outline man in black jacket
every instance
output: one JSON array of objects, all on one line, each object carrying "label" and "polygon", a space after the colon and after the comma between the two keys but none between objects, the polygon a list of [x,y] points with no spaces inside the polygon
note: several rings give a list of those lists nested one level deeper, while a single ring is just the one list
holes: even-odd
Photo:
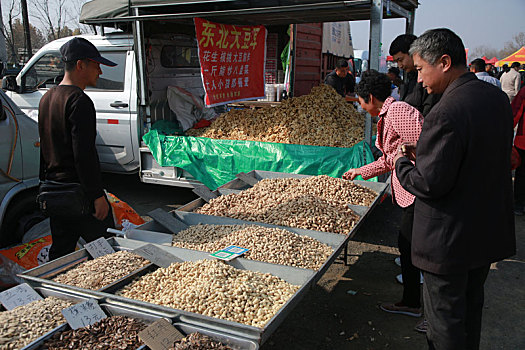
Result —
[{"label": "man in black jacket", "polygon": [[398,68],[403,69],[406,73],[406,79],[399,89],[400,96],[400,100],[406,102],[419,110],[422,115],[425,116],[429,113],[432,107],[439,101],[440,95],[436,94],[429,95],[422,85],[423,84],[417,82],[417,71],[415,70],[413,58],[409,53],[410,45],[418,38],[412,34],[402,34],[395,38],[391,44],[389,50],[390,55],[393,56],[393,61],[397,63]]},{"label": "man in black jacket", "polygon": [[348,60],[343,59],[339,59],[336,63],[336,68],[330,73],[325,77],[325,84],[332,86],[337,92],[339,94],[344,97],[348,94],[354,93],[355,85],[355,81],[352,75],[349,70]]},{"label": "man in black jacket", "polygon": [[88,242],[107,235],[106,229],[113,226],[113,218],[102,186],[99,160],[95,146],[96,130],[96,114],[93,102],[83,91],[87,86],[95,86],[101,73],[100,64],[115,66],[116,64],[102,57],[93,44],[82,38],[73,38],[61,47],[60,51],[65,65],[65,75],[59,86],[50,89],[42,98],[39,105],[39,130],[41,145],[40,179],[66,183],[80,183],[88,199],[93,202],[94,214],[75,218],[51,216],[50,223],[53,242],[49,253],[50,261],[74,251],[77,240],[81,236]]},{"label": "man in black jacket", "polygon": [[[484,297],[484,284],[491,264],[515,254],[515,241],[510,158],[513,134],[511,109],[506,96],[502,91],[477,79],[473,73],[467,72],[465,52],[461,39],[449,29],[434,29],[426,32],[412,44],[410,51],[419,75],[418,79],[429,93],[443,93],[440,101],[425,118],[417,147],[407,144],[394,160],[398,177],[402,186],[416,197],[412,245],[412,258],[414,265],[424,271],[423,295],[425,315],[429,322],[427,337],[430,349],[478,349],[481,329],[481,320]],[[416,159],[415,166],[409,158]]]}]

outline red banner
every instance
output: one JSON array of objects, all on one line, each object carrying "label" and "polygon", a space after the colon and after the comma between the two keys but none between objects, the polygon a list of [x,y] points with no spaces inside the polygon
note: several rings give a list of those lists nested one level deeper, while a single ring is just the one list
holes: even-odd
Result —
[{"label": "red banner", "polygon": [[228,25],[211,22],[200,18],[194,18],[197,41],[198,41],[199,57],[204,88],[206,93],[205,101],[207,106],[214,106],[236,101],[253,99],[265,97],[264,65],[265,61],[267,31],[264,26],[244,26]]}]

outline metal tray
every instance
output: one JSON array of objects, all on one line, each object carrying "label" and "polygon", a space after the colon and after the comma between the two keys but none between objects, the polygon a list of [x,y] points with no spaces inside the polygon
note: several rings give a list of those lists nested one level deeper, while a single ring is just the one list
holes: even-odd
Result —
[{"label": "metal tray", "polygon": [[[249,339],[260,345],[270,336],[289,313],[306,293],[313,282],[314,271],[310,270],[243,259],[236,259],[227,263],[235,268],[266,273],[270,273],[281,278],[289,283],[300,286],[299,290],[289,299],[266,325],[261,328],[194,313],[118,296],[113,293],[139,276],[147,273],[156,267],[150,266],[123,279],[102,291],[91,291],[67,285],[56,283],[50,283],[46,280],[24,274],[19,275],[35,288],[43,287],[69,293],[81,293],[103,301],[108,304],[121,306],[126,308],[148,312],[154,312],[168,318],[177,320],[183,323],[212,330],[217,332]],[[156,245],[160,248],[185,261],[194,261],[204,259],[211,259],[209,253],[173,247]],[[143,246],[144,242],[115,237],[107,240],[116,249],[127,249],[132,250]],[[60,258],[56,261],[60,265]]]},{"label": "metal tray", "polygon": [[237,337],[222,334],[208,329],[190,325],[182,323],[175,323],[174,326],[182,333],[186,335],[196,332],[206,335],[231,347],[236,350],[255,350],[259,349],[258,343]]},{"label": "metal tray", "polygon": [[[56,282],[50,279],[51,278],[72,268],[81,263],[90,259],[90,256],[86,249],[81,249],[74,252],[24,272],[18,275],[28,283],[33,286],[46,287],[50,288],[59,287],[59,289],[67,285]],[[122,280],[126,279],[128,276],[145,269],[146,269],[153,264],[149,264],[97,290],[92,290],[68,285],[67,289],[72,290],[85,295],[98,296],[98,292],[103,291]],[[117,246],[114,246],[115,250],[128,250],[128,249]]]}]

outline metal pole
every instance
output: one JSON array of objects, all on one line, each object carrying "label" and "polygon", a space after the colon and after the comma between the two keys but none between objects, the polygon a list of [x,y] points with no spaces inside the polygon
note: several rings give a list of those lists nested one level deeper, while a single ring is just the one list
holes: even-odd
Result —
[{"label": "metal pole", "polygon": [[[147,90],[146,87],[146,78],[144,66],[145,62],[144,45],[143,38],[144,40],[142,22],[138,20],[134,22],[134,42],[136,46],[135,48],[137,55],[136,59],[138,64],[138,79],[140,94],[140,100],[139,104],[142,106],[146,105]],[[139,17],[139,10],[135,7],[135,16]]]},{"label": "metal pole", "polygon": [[409,17],[406,18],[406,34],[414,34],[415,18],[415,8],[412,12],[411,10]]},{"label": "metal pole", "polygon": [[296,50],[297,44],[296,46],[297,38],[297,24],[292,24],[292,47],[291,45],[292,51],[290,67],[290,87],[288,95],[291,97],[295,96],[294,92],[295,86],[295,79],[296,57]]},{"label": "metal pole", "polygon": [[32,56],[32,50],[30,34],[30,29],[29,22],[27,5],[27,1],[25,0],[21,0],[22,15],[24,31],[25,43],[27,53],[25,62],[27,62]]},{"label": "metal pole", "polygon": [[379,61],[381,54],[382,23],[383,17],[383,0],[373,0],[371,5],[370,12],[370,32],[369,55],[369,68],[372,69],[379,70]]}]

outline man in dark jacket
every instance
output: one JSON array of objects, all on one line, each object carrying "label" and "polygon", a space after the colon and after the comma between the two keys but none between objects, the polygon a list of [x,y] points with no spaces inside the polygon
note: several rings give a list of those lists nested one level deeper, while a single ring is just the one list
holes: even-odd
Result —
[{"label": "man in dark jacket", "polygon": [[409,53],[410,45],[418,38],[412,34],[404,34],[398,36],[391,44],[389,50],[390,55],[393,56],[393,61],[397,63],[398,68],[403,69],[406,73],[406,79],[399,89],[400,96],[400,100],[406,102],[419,110],[422,115],[425,116],[429,113],[432,107],[439,101],[440,95],[436,94],[429,95],[422,85],[423,84],[417,82],[417,71],[415,70],[413,58]]},{"label": "man in dark jacket", "polygon": [[[506,96],[502,91],[477,79],[473,73],[467,72],[464,46],[460,38],[449,29],[434,29],[426,32],[412,44],[410,51],[419,74],[419,80],[429,93],[443,93],[440,101],[425,118],[417,148],[407,144],[394,160],[398,177],[402,186],[416,197],[412,245],[412,262],[424,272],[423,294],[425,315],[429,323],[427,338],[430,349],[479,349],[481,320],[484,298],[484,284],[491,264],[515,254],[514,216],[512,209],[512,187],[510,157],[513,134],[511,109]],[[416,159],[415,166],[408,158]]]},{"label": "man in dark jacket", "polygon": [[87,86],[95,86],[101,73],[100,64],[115,66],[116,64],[102,57],[93,44],[82,38],[73,38],[61,47],[60,51],[65,65],[65,75],[59,86],[50,89],[42,98],[39,105],[39,130],[41,145],[40,179],[66,183],[80,183],[88,199],[93,202],[94,213],[86,216],[72,218],[51,216],[50,223],[53,242],[49,253],[50,261],[74,251],[77,240],[81,236],[88,242],[107,235],[106,229],[113,226],[113,218],[102,186],[99,159],[95,146],[96,130],[96,114],[93,102],[83,91]]},{"label": "man in dark jacket", "polygon": [[343,98],[348,94],[354,93],[355,87],[355,81],[352,75],[349,71],[348,61],[344,59],[339,59],[336,64],[336,68],[330,73],[325,77],[325,84],[332,86]]}]

